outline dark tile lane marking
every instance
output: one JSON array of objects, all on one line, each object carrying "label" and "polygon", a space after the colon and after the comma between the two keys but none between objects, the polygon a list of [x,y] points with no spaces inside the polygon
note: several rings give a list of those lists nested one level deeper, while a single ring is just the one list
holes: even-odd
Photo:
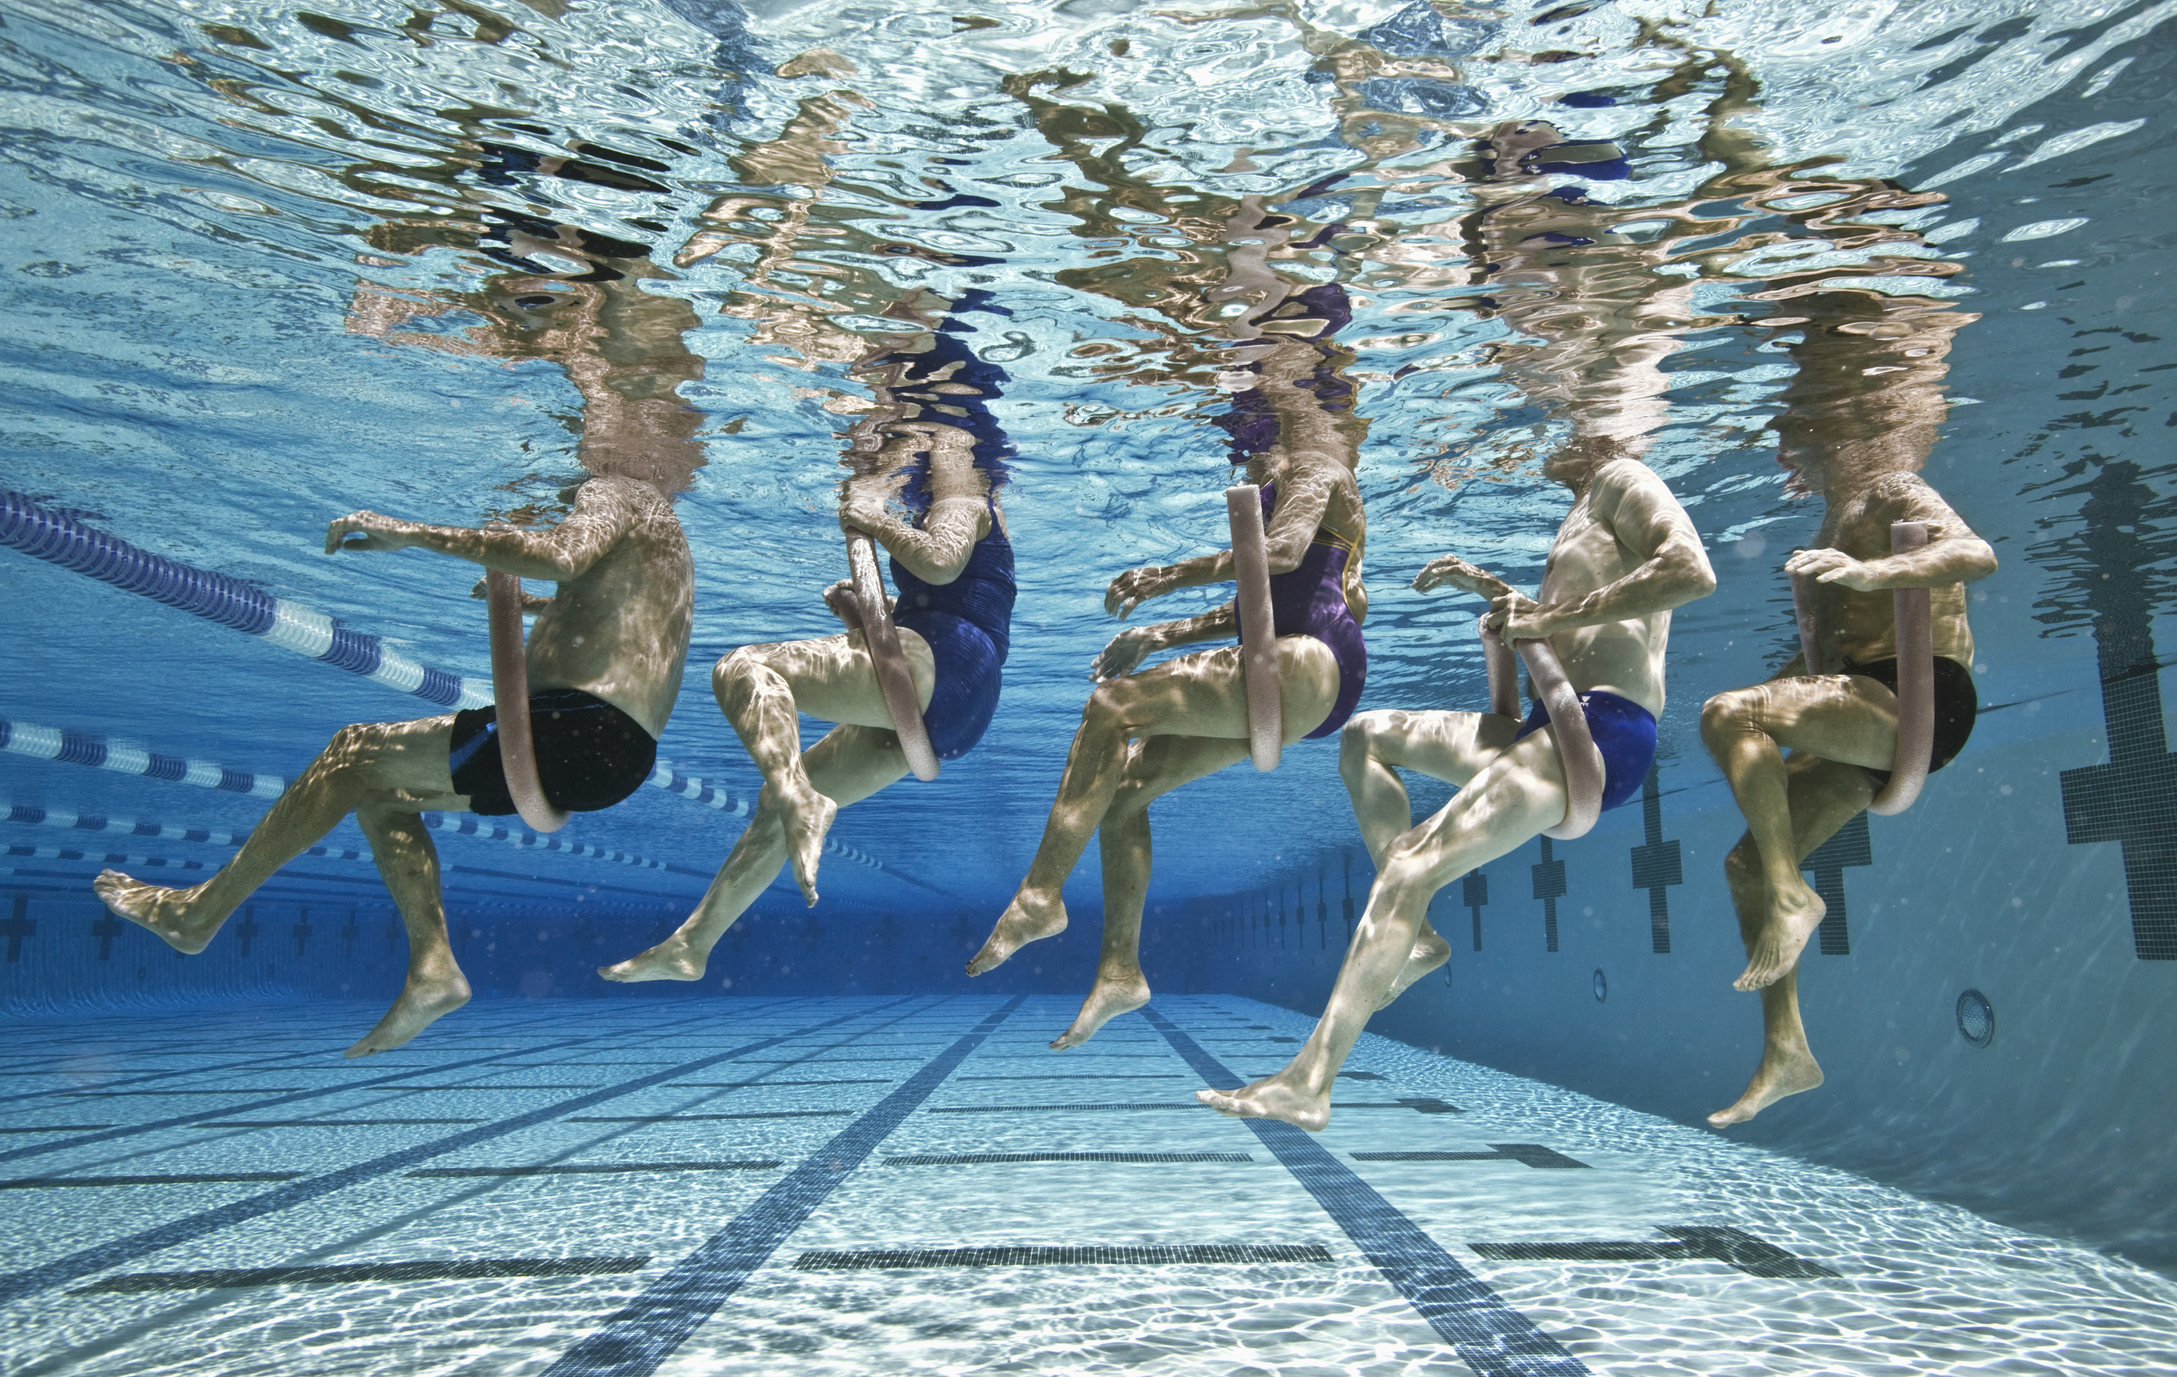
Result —
[{"label": "dark tile lane marking", "polygon": [[645,1255],[531,1259],[485,1259],[348,1264],[136,1273],[109,1278],[69,1293],[75,1295],[154,1292],[270,1286],[624,1274],[641,1270],[651,1260]]},{"label": "dark tile lane marking", "polygon": [[[1381,1273],[1481,1377],[1592,1377],[1589,1369],[1560,1344],[1507,1303],[1418,1226],[1300,1128],[1274,1120],[1240,1120],[1275,1155]],[[1232,1086],[1240,1080],[1170,1020],[1151,1007],[1140,1012],[1210,1086]]]},{"label": "dark tile lane marking", "polygon": [[429,1168],[405,1173],[411,1178],[486,1178],[707,1171],[774,1170],[783,1164],[779,1159],[747,1159],[742,1160],[665,1162],[661,1163],[547,1164],[495,1167],[463,1167]]},{"label": "dark tile lane marking", "polygon": [[853,1109],[751,1109],[741,1114],[622,1114],[611,1118],[580,1116],[565,1121],[573,1125],[660,1125],[664,1122],[678,1122],[687,1118],[833,1118],[839,1114],[853,1114]]},{"label": "dark tile lane marking", "polygon": [[1587,1164],[1538,1144],[1505,1143],[1489,1145],[1490,1151],[1362,1151],[1349,1153],[1353,1160],[1375,1162],[1515,1161],[1532,1168],[1551,1169],[1588,1168]]},{"label": "dark tile lane marking", "polygon": [[[433,1158],[487,1141],[732,1060],[746,1053],[776,1047],[787,1035],[776,1035],[706,1058],[419,1145],[389,1153],[215,1208],[188,1215],[12,1273],[0,1274],[0,1303],[28,1297],[160,1250],[210,1235],[233,1225],[298,1206],[347,1187],[409,1169]],[[913,1000],[903,999],[856,1012],[860,1018]],[[811,1028],[833,1027],[839,1019],[833,1014]]]},{"label": "dark tile lane marking", "polygon": [[1028,1163],[1086,1163],[1155,1164],[1205,1163],[1244,1164],[1254,1160],[1245,1153],[1217,1153],[1081,1152],[1055,1151],[1044,1152],[898,1156],[885,1159],[884,1166],[897,1167]]},{"label": "dark tile lane marking", "polygon": [[1510,1261],[1680,1261],[1695,1259],[1723,1262],[1743,1273],[1759,1277],[1801,1279],[1838,1277],[1838,1273],[1732,1227],[1657,1226],[1659,1232],[1674,1236],[1670,1242],[1624,1241],[1596,1241],[1545,1243],[1470,1243],[1465,1245],[1484,1259]]},{"label": "dark tile lane marking", "polygon": [[746,1282],[831,1194],[1007,1017],[1026,1002],[1026,996],[1016,996],[973,1027],[815,1153],[599,1328],[567,1351],[541,1377],[649,1377]]},{"label": "dark tile lane marking", "polygon": [[223,1174],[176,1174],[22,1178],[0,1181],[0,1190],[36,1189],[70,1187],[109,1187],[141,1185],[198,1184],[285,1181],[297,1179],[306,1173],[291,1172],[250,1172]]},{"label": "dark tile lane marking", "polygon": [[1321,1244],[1226,1244],[1218,1245],[1074,1246],[1007,1245],[940,1249],[837,1251],[814,1251],[801,1254],[794,1264],[796,1271],[826,1271],[955,1267],[1086,1266],[1141,1265],[1145,1266],[1304,1263],[1332,1264],[1332,1255]]}]

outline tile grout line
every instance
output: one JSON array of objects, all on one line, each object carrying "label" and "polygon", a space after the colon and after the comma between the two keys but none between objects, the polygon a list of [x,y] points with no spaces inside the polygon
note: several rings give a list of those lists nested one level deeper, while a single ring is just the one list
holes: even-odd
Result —
[{"label": "tile grout line", "polygon": [[[0,1303],[22,1299],[245,1221],[304,1204],[332,1192],[402,1170],[438,1156],[512,1133],[780,1043],[836,1023],[834,1017],[799,1031],[761,1039],[732,1050],[613,1086],[407,1149],[403,1149],[159,1225],[16,1272],[0,1274]],[[868,1012],[912,1002],[903,998]]]},{"label": "tile grout line", "polygon": [[[1282,1121],[1251,1118],[1242,1120],[1324,1209],[1367,1258],[1481,1377],[1589,1377],[1590,1370],[1566,1349],[1510,1305],[1424,1231],[1303,1130]],[[1140,1013],[1210,1085],[1230,1085],[1239,1079],[1169,1019],[1146,1006]]]},{"label": "tile grout line", "polygon": [[545,1370],[541,1377],[649,1377],[748,1280],[836,1189],[1026,998],[1016,995],[808,1157],[802,1164]]}]

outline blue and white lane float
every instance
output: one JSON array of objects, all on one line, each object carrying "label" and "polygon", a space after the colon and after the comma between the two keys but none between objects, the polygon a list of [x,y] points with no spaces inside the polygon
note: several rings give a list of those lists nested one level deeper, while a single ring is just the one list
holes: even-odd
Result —
[{"label": "blue and white lane float", "polygon": [[0,489],[0,544],[332,665],[445,707],[480,708],[492,702],[488,688],[468,683],[459,675],[420,664],[386,647],[380,637],[335,626],[330,617],[287,600],[276,598],[236,578],[174,561],[97,530],[67,514],[45,508],[20,492]]}]

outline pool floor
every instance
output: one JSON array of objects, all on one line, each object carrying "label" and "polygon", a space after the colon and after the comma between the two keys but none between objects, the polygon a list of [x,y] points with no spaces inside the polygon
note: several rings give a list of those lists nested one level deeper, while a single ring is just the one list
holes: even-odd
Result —
[{"label": "pool floor", "polygon": [[1066,1054],[1044,1046],[1073,1016],[1071,1000],[928,997],[478,1002],[396,1052],[349,1063],[338,1053],[380,1010],[347,1002],[0,1024],[0,1371],[33,1374],[605,1374],[1058,1373],[1231,1374],[2161,1373],[2177,1369],[2177,1283],[2102,1255],[1604,1102],[1368,1036],[1350,1062],[1326,1133],[1223,1119],[1192,1101],[1202,1083],[1233,1084],[1282,1066],[1310,1025],[1292,1012],[1232,996],[1162,999]]}]

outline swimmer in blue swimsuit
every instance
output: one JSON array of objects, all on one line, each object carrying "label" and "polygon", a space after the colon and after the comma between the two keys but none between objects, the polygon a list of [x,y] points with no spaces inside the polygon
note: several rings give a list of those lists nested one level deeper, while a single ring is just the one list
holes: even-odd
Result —
[{"label": "swimmer in blue swimsuit", "polygon": [[[894,619],[933,747],[941,760],[957,760],[980,741],[998,705],[1015,593],[1013,553],[996,496],[1012,451],[988,406],[1007,376],[972,350],[970,313],[1009,314],[981,291],[968,291],[914,347],[888,350],[863,364],[881,408],[850,431],[857,473],[845,483],[840,525],[866,532],[889,551],[897,601]],[[909,771],[860,628],[820,639],[742,647],[719,660],[712,679],[719,704],[766,779],[756,814],[690,919],[662,943],[599,973],[615,981],[698,980],[715,943],[789,862],[808,903],[816,902],[816,871],[826,831],[838,810],[901,780]],[[798,715],[804,712],[839,724],[805,753],[800,750]],[[920,319],[909,301],[890,313],[907,320]]]},{"label": "swimmer in blue swimsuit", "polygon": [[[1096,983],[1074,1024],[1051,1046],[1075,1047],[1113,1016],[1146,1004],[1150,993],[1135,954],[1150,868],[1149,801],[1249,756],[1247,708],[1240,647],[1194,652],[1135,673],[1145,657],[1168,648],[1236,635],[1235,609],[1230,602],[1198,616],[1120,632],[1091,665],[1098,684],[1086,705],[1046,829],[1026,879],[967,970],[973,976],[994,968],[1025,943],[1057,934],[1067,925],[1059,888],[1094,834],[1100,834],[1105,903],[1103,944]],[[1367,669],[1361,626],[1367,606],[1361,576],[1366,520],[1354,470],[1360,427],[1352,413],[1352,386],[1334,373],[1350,356],[1330,341],[1351,316],[1341,288],[1312,286],[1266,299],[1255,319],[1280,328],[1262,333],[1230,380],[1245,383],[1232,412],[1219,418],[1265,501],[1267,548],[1282,686],[1283,741],[1324,737],[1339,729],[1358,701]],[[1168,565],[1121,573],[1107,589],[1106,610],[1123,617],[1149,598],[1234,578],[1229,549]]]},{"label": "swimmer in blue swimsuit", "polygon": [[[1275,1118],[1317,1131],[1329,1121],[1329,1091],[1339,1068],[1373,1012],[1449,957],[1449,946],[1426,924],[1426,905],[1445,884],[1529,841],[1564,818],[1568,800],[1553,733],[1539,703],[1526,722],[1486,713],[1379,710],[1358,715],[1343,729],[1341,766],[1378,878],[1325,1013],[1299,1055],[1283,1071],[1235,1091],[1200,1091],[1199,1098],[1228,1115]],[[1661,479],[1636,460],[1592,442],[1569,446],[1545,463],[1544,474],[1572,489],[1576,500],[1553,544],[1538,603],[1453,554],[1430,563],[1414,581],[1417,591],[1448,585],[1492,600],[1484,622],[1512,641],[1546,639],[1558,654],[1606,766],[1602,806],[1617,807],[1636,794],[1653,760],[1671,609],[1711,592],[1716,584],[1696,529]],[[1399,766],[1460,785],[1450,803],[1416,827]]]}]

